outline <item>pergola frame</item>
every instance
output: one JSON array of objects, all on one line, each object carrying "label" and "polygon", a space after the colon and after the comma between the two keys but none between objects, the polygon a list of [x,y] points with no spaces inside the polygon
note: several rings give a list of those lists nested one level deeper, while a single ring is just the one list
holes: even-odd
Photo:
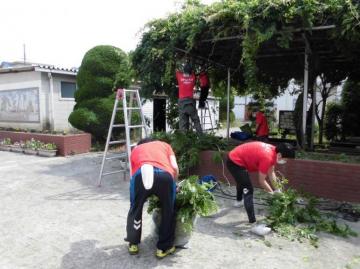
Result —
[{"label": "pergola frame", "polygon": [[[353,64],[352,60],[345,55],[341,54],[337,48],[330,43],[335,41],[331,40],[327,34],[327,31],[336,28],[336,25],[332,24],[330,25],[322,25],[309,28],[300,28],[285,30],[294,34],[302,34],[298,37],[293,38],[288,49],[280,48],[273,39],[268,42],[259,50],[256,60],[267,66],[269,59],[272,65],[276,66],[275,61],[281,57],[284,63],[284,59],[288,59],[294,66],[298,61],[300,56],[303,55],[303,75],[304,87],[303,91],[302,124],[302,147],[305,147],[306,135],[306,124],[307,104],[309,85],[309,71],[310,67],[309,62],[315,52],[319,61],[323,63],[326,68],[333,68],[343,65]],[[235,35],[233,36],[214,38],[207,38],[200,41],[202,46],[198,49],[193,49],[189,51],[178,49],[185,53],[187,53],[191,56],[211,63],[227,70],[227,138],[229,138],[230,118],[229,120],[230,107],[231,69],[235,70],[239,68],[241,53],[241,47],[236,43],[243,39],[243,35]],[[226,59],[221,54],[215,54],[225,50],[230,51],[232,55],[239,56],[235,60],[231,59]],[[314,90],[313,97],[312,123],[314,127],[316,102],[315,103],[316,94]],[[312,126],[311,141],[310,148],[313,148],[314,129]],[[227,43],[227,47],[221,47],[221,43]],[[299,68],[295,67],[295,72],[299,73]],[[282,69],[285,69],[292,65],[289,64]],[[358,52],[360,55],[360,48]],[[261,70],[261,63],[259,69]]]}]

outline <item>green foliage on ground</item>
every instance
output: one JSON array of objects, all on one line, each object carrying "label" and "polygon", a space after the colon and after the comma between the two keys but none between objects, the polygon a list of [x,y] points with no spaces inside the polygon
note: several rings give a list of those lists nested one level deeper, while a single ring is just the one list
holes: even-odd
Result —
[{"label": "green foliage on ground", "polygon": [[[217,204],[212,193],[207,190],[212,188],[214,184],[208,183],[199,184],[198,180],[199,180],[198,176],[190,176],[179,183],[179,191],[176,195],[175,208],[176,206],[176,215],[177,221],[182,223],[184,231],[191,231],[193,228],[193,221],[194,217],[199,216],[209,216],[217,212],[218,208]],[[161,209],[159,199],[155,196],[151,196],[149,199],[148,213],[150,214],[157,209]]]},{"label": "green foliage on ground", "polygon": [[113,91],[118,88],[125,88],[129,86],[132,73],[130,67],[128,56],[121,50],[112,46],[96,46],[86,53],[82,61],[77,77],[77,85],[78,89],[75,93],[75,97],[76,105],[73,112],[69,115],[69,122],[76,128],[91,133],[96,140],[102,141],[106,139],[114,103],[115,100]]},{"label": "green foliage on ground", "polygon": [[272,228],[278,234],[291,240],[299,240],[297,241],[309,240],[311,244],[317,247],[318,245],[318,232],[327,232],[342,237],[357,236],[357,233],[352,230],[346,225],[340,225],[330,216],[320,211],[316,207],[318,201],[316,198],[309,195],[302,195],[297,191],[291,188],[285,188],[287,181],[286,179],[281,179],[275,184],[277,188],[281,189],[283,193],[278,193],[271,196],[267,201],[269,215],[267,217],[267,222]]}]

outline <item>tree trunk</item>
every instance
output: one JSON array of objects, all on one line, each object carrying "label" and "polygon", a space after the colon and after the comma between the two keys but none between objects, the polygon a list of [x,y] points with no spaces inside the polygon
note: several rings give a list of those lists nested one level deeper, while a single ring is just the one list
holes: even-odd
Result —
[{"label": "tree trunk", "polygon": [[319,122],[319,144],[322,144],[323,142],[323,135],[324,125],[324,121],[326,105],[327,98],[323,98],[323,103],[321,111],[321,120]]}]

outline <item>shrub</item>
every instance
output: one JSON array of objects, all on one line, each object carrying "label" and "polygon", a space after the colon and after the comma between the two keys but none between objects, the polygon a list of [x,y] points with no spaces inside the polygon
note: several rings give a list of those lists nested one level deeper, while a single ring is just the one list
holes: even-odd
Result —
[{"label": "shrub", "polygon": [[131,72],[127,55],[121,50],[115,47],[109,46],[97,46],[87,52],[82,61],[77,78],[77,83],[78,89],[75,94],[75,100],[77,103],[69,117],[69,122],[76,128],[91,133],[97,141],[105,141],[108,130],[115,99],[113,92],[116,88],[125,88],[129,86],[132,73]]},{"label": "shrub", "polygon": [[332,141],[339,140],[342,138],[343,134],[342,125],[343,111],[343,107],[341,104],[335,103],[329,103],[327,106],[326,110],[325,119],[325,135],[327,139]]},{"label": "shrub", "polygon": [[52,143],[40,143],[40,149],[47,150],[57,150],[57,148],[56,144]]},{"label": "shrub", "polygon": [[9,138],[4,138],[4,139],[0,141],[0,144],[3,145],[11,145],[11,139]]},{"label": "shrub", "polygon": [[349,136],[360,136],[360,105],[359,107],[360,101],[360,81],[352,80],[354,79],[349,78],[345,83],[343,88],[342,95],[343,114],[344,116],[342,120],[342,124],[344,135]]}]

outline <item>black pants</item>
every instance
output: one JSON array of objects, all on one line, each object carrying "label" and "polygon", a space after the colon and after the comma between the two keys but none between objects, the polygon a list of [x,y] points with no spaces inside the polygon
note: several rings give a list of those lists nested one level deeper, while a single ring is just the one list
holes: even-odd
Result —
[{"label": "black pants", "polygon": [[237,198],[238,201],[241,201],[244,197],[244,202],[245,210],[246,210],[249,222],[252,223],[256,221],[254,209],[253,196],[253,188],[248,172],[245,167],[238,166],[238,165],[233,162],[229,157],[227,160],[227,167],[230,172],[234,178],[236,182]]},{"label": "black pants", "polygon": [[142,222],[142,214],[143,206],[149,196],[154,194],[159,198],[161,205],[161,222],[159,232],[159,239],[157,244],[157,248],[165,251],[173,246],[175,229],[175,212],[174,208],[175,204],[176,185],[171,175],[154,167],[154,182],[152,188],[148,190],[145,189],[142,180],[141,172],[135,174],[135,177],[132,178],[130,182],[130,208],[127,219],[127,236],[126,240],[131,244],[139,244],[141,240]]},{"label": "black pants", "polygon": [[269,143],[269,140],[268,135],[264,135],[266,136],[258,136],[257,135],[256,140],[259,141],[266,143]]},{"label": "black pants", "polygon": [[201,87],[200,97],[199,102],[199,108],[204,108],[205,106],[205,102],[207,99],[209,91],[209,86],[204,86],[206,87]]}]

